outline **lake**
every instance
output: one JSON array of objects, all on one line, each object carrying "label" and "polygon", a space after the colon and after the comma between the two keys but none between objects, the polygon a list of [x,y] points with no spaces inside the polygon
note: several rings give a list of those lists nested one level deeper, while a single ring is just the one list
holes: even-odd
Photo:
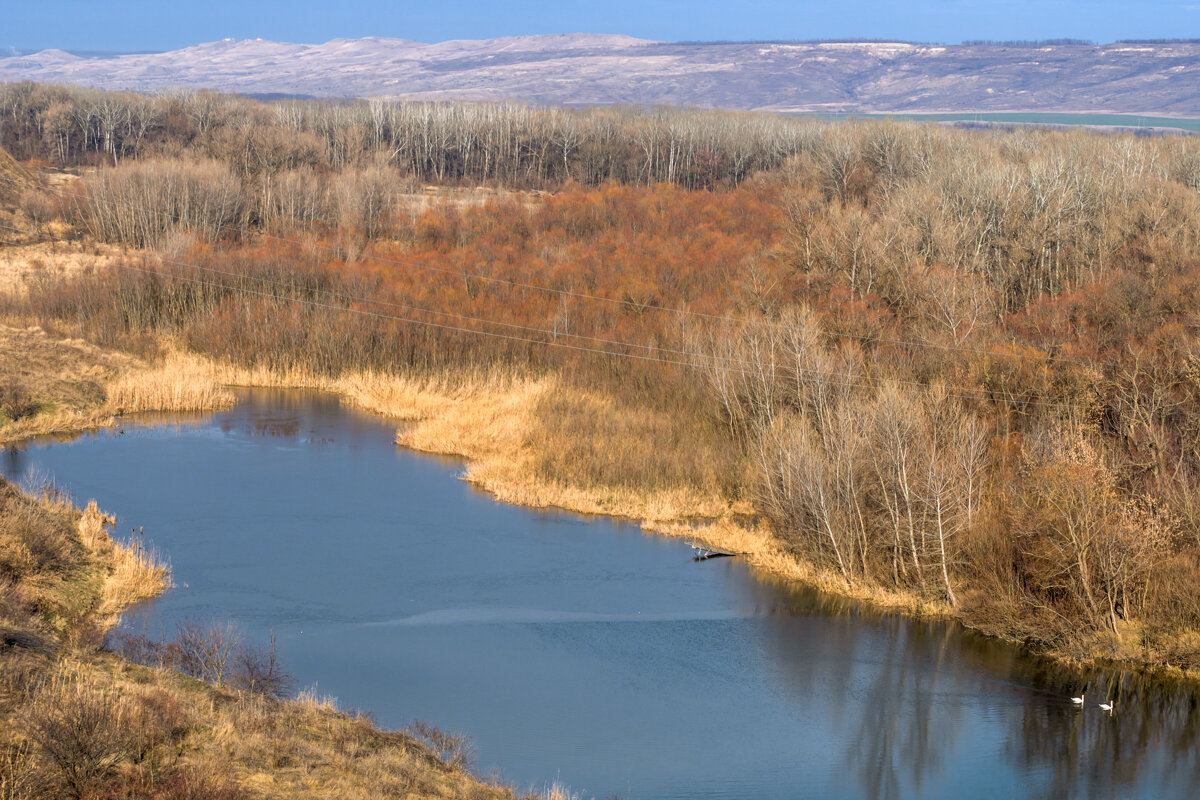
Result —
[{"label": "lake", "polygon": [[933,113],[913,113],[895,112],[874,114],[841,114],[815,115],[822,118],[833,119],[859,118],[868,119],[896,119],[913,121],[1003,124],[1077,125],[1126,128],[1133,129],[1164,129],[1194,132],[1200,132],[1200,118],[1167,117],[1148,115],[1124,114],[1029,112]]},{"label": "lake", "polygon": [[[335,396],[303,392],[240,389],[238,406],[225,412],[106,430],[65,443],[36,442],[4,452],[6,476],[47,475],[80,503],[92,498],[117,518],[117,535],[138,528],[173,564],[176,589],[126,615],[128,627],[170,637],[181,620],[232,621],[258,643],[275,631],[282,660],[298,681],[395,727],[418,719],[473,738],[479,771],[526,789],[559,780],[584,797],[636,800],[798,798],[1194,798],[1200,783],[1200,717],[1195,694],[1123,675],[1074,676],[1009,646],[945,624],[881,614],[758,578],[736,558],[693,562],[687,543],[646,534],[628,522],[504,506],[459,480],[461,462],[403,450],[393,444],[394,424],[345,408]],[[1121,697],[1112,717],[1094,705],[1107,695]],[[1086,688],[1089,703],[1079,710],[1068,699]]]}]

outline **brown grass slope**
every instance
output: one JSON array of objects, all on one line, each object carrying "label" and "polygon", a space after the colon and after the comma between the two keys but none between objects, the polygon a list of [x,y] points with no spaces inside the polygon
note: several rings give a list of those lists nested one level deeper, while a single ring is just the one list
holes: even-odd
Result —
[{"label": "brown grass slope", "polygon": [[77,339],[58,337],[36,327],[11,327],[0,325],[0,442],[14,442],[34,436],[66,434],[113,424],[120,414],[147,411],[195,411],[225,407],[232,403],[232,394],[216,385],[196,360],[170,350],[150,362],[117,351],[106,350]]},{"label": "brown grass slope", "polygon": [[4,149],[0,147],[0,180],[6,183],[13,184],[21,188],[32,186],[35,182],[32,174],[22,166]]}]

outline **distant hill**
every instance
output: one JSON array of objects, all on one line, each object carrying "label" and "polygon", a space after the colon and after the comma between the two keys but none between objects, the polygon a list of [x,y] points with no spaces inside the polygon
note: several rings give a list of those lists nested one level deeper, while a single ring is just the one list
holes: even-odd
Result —
[{"label": "distant hill", "polygon": [[260,40],[225,40],[168,52],[88,58],[55,49],[0,58],[0,81],[34,80],[149,91],[182,86],[269,96],[513,99],[562,104],[660,103],[791,112],[935,112],[1068,111],[1200,116],[1200,41],[1176,40],[1095,44],[1062,40],[1051,42],[977,42],[958,45],[934,45],[899,42],[752,42],[666,43],[615,35],[576,34],[425,43],[391,38],[337,39],[321,44],[294,44]]}]

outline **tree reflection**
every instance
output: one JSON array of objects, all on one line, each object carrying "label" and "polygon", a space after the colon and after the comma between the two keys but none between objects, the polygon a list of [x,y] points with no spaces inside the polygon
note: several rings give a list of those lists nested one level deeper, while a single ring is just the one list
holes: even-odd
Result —
[{"label": "tree reflection", "polygon": [[[1008,784],[1023,797],[1082,798],[1114,795],[1154,798],[1189,797],[1200,782],[1200,697],[1194,687],[1157,676],[1118,671],[1068,669],[1012,645],[980,636],[951,623],[922,621],[873,611],[853,601],[788,589],[763,581],[753,589],[758,608],[778,621],[770,641],[772,655],[799,698],[825,697],[831,717],[813,722],[845,737],[844,755],[847,795],[883,800],[920,797],[994,784],[993,792]],[[820,640],[795,641],[798,628],[787,620],[821,617]],[[1075,707],[1069,697],[1087,691],[1085,707]],[[1114,699],[1118,701],[1111,715],[1097,706]]]}]

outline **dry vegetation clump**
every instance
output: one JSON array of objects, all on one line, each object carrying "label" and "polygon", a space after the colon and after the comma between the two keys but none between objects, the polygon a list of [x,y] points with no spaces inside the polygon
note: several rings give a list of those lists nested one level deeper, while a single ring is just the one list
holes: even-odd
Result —
[{"label": "dry vegetation clump", "polygon": [[79,539],[95,558],[108,565],[108,572],[101,589],[100,599],[95,611],[98,624],[106,629],[118,623],[120,612],[136,603],[160,595],[170,584],[170,570],[158,554],[147,548],[139,533],[126,542],[114,540],[106,530],[116,521],[98,509],[95,501],[90,501],[79,520]]},{"label": "dry vegetation clump", "polygon": [[103,410],[104,384],[112,377],[136,363],[135,359],[123,354],[105,351],[82,340],[56,337],[39,328],[17,328],[0,325],[0,391],[5,399],[0,409],[0,441],[13,441],[30,436],[92,427],[105,422],[109,415]]},{"label": "dry vegetation clump", "polygon": [[81,514],[50,487],[39,488],[36,494],[25,493],[7,481],[0,481],[0,580],[4,581],[9,602],[5,609],[6,623],[17,630],[55,634],[69,638],[89,634],[93,629],[104,630],[116,623],[120,612],[133,602],[159,595],[169,584],[169,569],[138,541],[126,542],[115,541],[107,531],[114,520],[100,512],[93,501]]},{"label": "dry vegetation clump", "polygon": [[0,250],[0,294],[23,295],[30,285],[52,283],[65,277],[111,266],[120,255],[118,248],[101,244],[78,242],[64,242],[58,239],[47,241],[35,241],[20,244],[6,243]]},{"label": "dry vegetation clump", "polygon": [[235,398],[227,389],[215,382],[205,364],[195,357],[172,351],[159,365],[121,375],[107,384],[107,405],[114,413],[123,414],[144,411],[203,411],[224,408],[233,404]]},{"label": "dry vegetation clump", "polygon": [[[240,183],[225,165],[214,162],[180,161],[134,161],[126,169],[99,172],[88,182],[89,195],[86,204],[74,194],[66,195],[75,202],[79,225],[99,241],[118,242],[140,248],[159,244],[170,231],[177,229],[197,232],[212,238],[220,236],[226,226],[240,222],[242,214],[242,196]],[[155,210],[151,215],[143,212],[146,203]]]},{"label": "dry vegetation clump", "polygon": [[[370,798],[389,795],[435,798],[515,798],[511,790],[478,782],[454,758],[462,754],[455,738],[423,724],[412,731],[383,731],[365,717],[341,713],[327,701],[279,700],[251,692],[218,688],[170,670],[144,667],[103,652],[61,658],[55,663],[34,663],[28,656],[20,668],[40,672],[40,686],[27,691],[18,685],[10,696],[16,705],[5,732],[7,760],[0,762],[0,779],[28,798],[61,797],[240,798]],[[431,748],[427,741],[452,748],[444,752]],[[14,654],[4,654],[12,667]]]},{"label": "dry vegetation clump", "polygon": [[[603,513],[650,521],[719,516],[730,510],[718,485],[719,469],[730,470],[732,458],[701,424],[697,429],[677,431],[666,413],[648,417],[643,410],[582,392],[556,376],[527,377],[490,370],[445,371],[412,375],[354,372],[333,379],[298,369],[280,372],[264,367],[244,368],[213,362],[207,366],[215,381],[228,385],[307,388],[338,393],[359,408],[406,422],[397,432],[397,443],[422,451],[461,456],[468,461],[464,477],[507,502],[534,507],[557,507],[587,513]],[[710,457],[720,466],[695,462],[696,455],[681,448],[661,448],[662,433],[688,437],[689,446],[698,448],[704,435],[711,437]]]}]

